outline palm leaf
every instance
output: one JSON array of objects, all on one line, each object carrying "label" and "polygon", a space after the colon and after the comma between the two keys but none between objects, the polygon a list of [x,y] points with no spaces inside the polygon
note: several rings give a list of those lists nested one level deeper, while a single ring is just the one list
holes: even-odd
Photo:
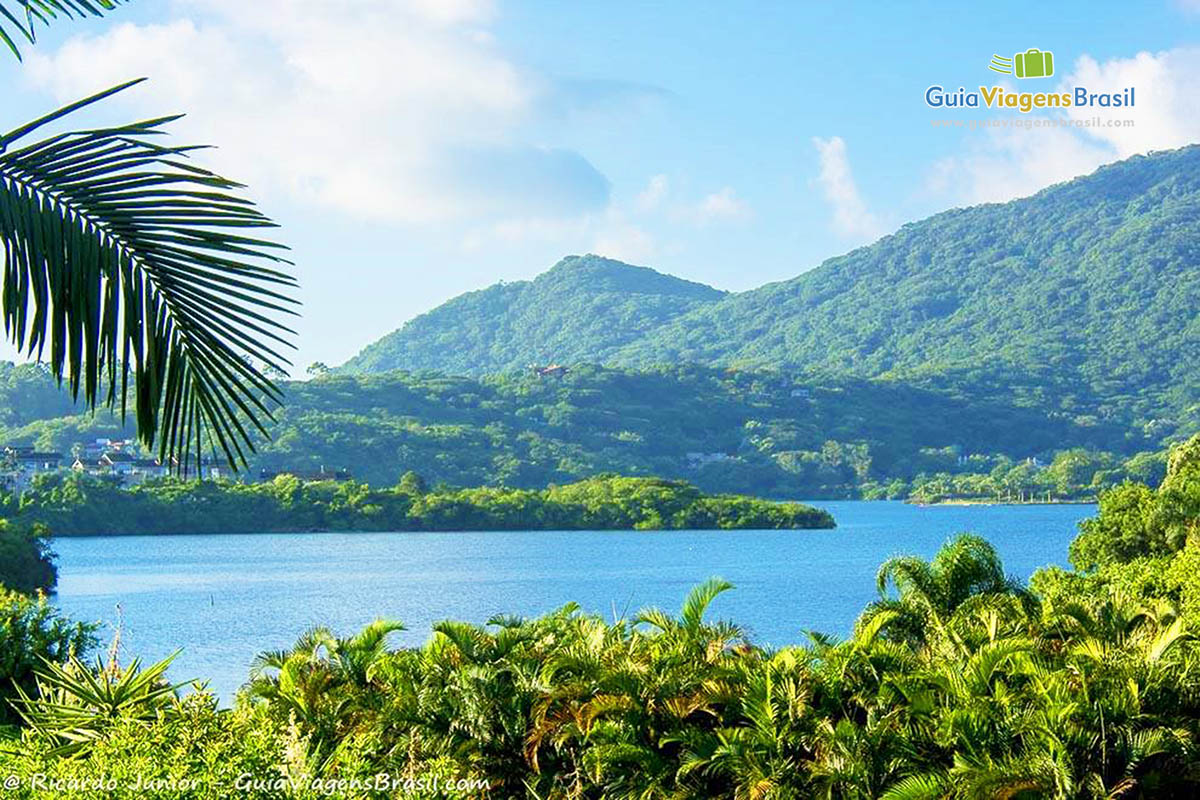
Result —
[{"label": "palm leaf", "polygon": [[0,43],[13,53],[19,60],[21,56],[15,37],[22,38],[32,45],[36,40],[36,24],[47,24],[60,16],[68,18],[82,17],[87,15],[100,16],[128,0],[0,0]]},{"label": "palm leaf", "polygon": [[712,601],[721,594],[734,588],[733,584],[720,578],[712,577],[694,587],[687,596],[683,605],[680,618],[683,625],[689,629],[698,629],[703,622],[704,615]]},{"label": "palm leaf", "polygon": [[294,278],[282,271],[281,245],[246,234],[275,224],[233,192],[241,186],[186,162],[195,147],[165,146],[153,142],[173,116],[116,127],[65,133],[26,144],[32,133],[139,82],[134,81],[94,95],[0,136],[0,249],[4,250],[3,314],[6,333],[18,348],[40,359],[46,354],[53,374],[90,407],[120,404],[124,416],[132,381],[139,438],[165,461],[176,460],[186,472],[191,457],[218,448],[232,468],[245,464],[254,431],[262,432],[282,394],[255,363],[281,370],[288,362],[280,354],[292,332],[277,317],[293,313],[294,300],[283,293],[295,286]]}]

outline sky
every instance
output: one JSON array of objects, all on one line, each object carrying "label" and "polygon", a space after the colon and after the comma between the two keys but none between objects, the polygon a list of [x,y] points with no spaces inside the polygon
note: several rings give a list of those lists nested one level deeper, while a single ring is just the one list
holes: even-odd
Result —
[{"label": "sky", "polygon": [[[133,0],[105,19],[68,23],[43,32],[22,63],[0,59],[0,128],[10,129],[61,104],[134,77],[151,79],[77,121],[85,126],[186,111],[171,128],[179,141],[217,145],[199,156],[203,164],[249,185],[248,192],[281,227],[277,237],[291,247],[301,285],[295,374],[314,361],[337,365],[405,321],[464,291],[538,275],[564,255],[595,252],[736,292],[790,278],[908,223],[952,207],[1013,199],[1130,155],[1200,142],[1200,0],[966,3],[801,2],[420,0]],[[1025,91],[1137,89],[1135,108],[1100,110],[1103,119],[1133,120],[1132,127],[1054,128],[934,127],[934,120],[1017,119],[1017,111],[929,108],[924,93],[935,83],[951,90],[995,85]],[[1021,80],[987,70],[992,54],[1010,57],[1033,47],[1054,52],[1055,77]],[[1098,113],[1072,108],[1028,115],[1081,119]]]}]

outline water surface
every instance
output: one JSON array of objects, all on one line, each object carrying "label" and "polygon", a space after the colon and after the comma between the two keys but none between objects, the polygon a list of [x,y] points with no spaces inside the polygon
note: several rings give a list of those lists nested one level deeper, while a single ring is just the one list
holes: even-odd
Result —
[{"label": "water surface", "polygon": [[256,652],[290,646],[306,628],[322,623],[345,635],[377,617],[398,618],[409,627],[395,642],[415,645],[427,640],[432,622],[449,618],[483,622],[496,613],[538,615],[571,601],[607,616],[625,614],[650,604],[676,610],[688,588],[710,576],[722,576],[738,586],[712,604],[712,614],[742,623],[758,642],[779,645],[801,641],[804,629],[846,634],[860,609],[875,597],[875,575],[879,562],[896,553],[931,555],[950,534],[970,530],[984,535],[996,545],[1011,573],[1024,579],[1044,564],[1063,564],[1078,521],[1095,513],[1092,505],[918,507],[895,502],[814,502],[832,513],[840,527],[827,531],[397,533],[92,537],[56,540],[60,561],[59,605],[72,617],[103,622],[102,638],[109,638],[119,616],[122,622],[122,653],[152,660],[184,647],[171,672],[176,681],[203,677],[224,699],[232,698]]}]

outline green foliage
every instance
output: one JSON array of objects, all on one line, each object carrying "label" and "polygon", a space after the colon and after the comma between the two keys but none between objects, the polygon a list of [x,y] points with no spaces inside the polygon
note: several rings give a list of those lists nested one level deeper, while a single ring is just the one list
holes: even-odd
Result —
[{"label": "green foliage", "polygon": [[1125,563],[1141,557],[1167,556],[1179,552],[1189,545],[1200,545],[1200,538],[1195,536],[1200,518],[1200,435],[1171,450],[1166,475],[1157,490],[1141,484],[1125,483],[1100,495],[1098,516],[1083,523],[1080,536],[1071,545],[1071,559],[1076,568],[1088,570],[1108,565]]},{"label": "green foliage", "polygon": [[54,561],[54,555],[50,548],[47,529],[41,525],[29,525],[17,524],[5,519],[0,519],[0,589],[6,588],[25,594],[52,591],[57,583],[57,571]]},{"label": "green foliage", "polygon": [[61,16],[69,18],[91,15],[96,16],[113,9],[126,0],[6,0],[0,3],[0,43],[20,60],[21,54],[15,38],[22,38],[31,44],[36,42],[37,24],[46,24]]},{"label": "green foliage", "polygon": [[251,235],[274,224],[234,192],[240,185],[185,162],[196,148],[153,143],[173,117],[31,139],[34,133],[140,82],[135,80],[77,102],[0,136],[0,247],[7,256],[3,282],[5,330],[17,348],[40,358],[46,350],[51,373],[90,409],[102,404],[125,411],[128,393],[132,393],[138,435],[164,459],[199,459],[204,448],[218,449],[231,465],[241,464],[253,446],[249,431],[260,430],[282,395],[252,360],[278,368],[288,328],[275,317],[292,313],[292,300],[282,293],[296,283],[281,269],[280,245]]},{"label": "green foliage", "polygon": [[306,481],[284,474],[269,482],[255,484],[166,478],[126,490],[112,481],[79,474],[39,476],[21,498],[17,519],[48,524],[60,535],[326,531],[388,531],[690,529],[830,528],[835,523],[827,513],[799,503],[778,503],[740,496],[706,495],[687,482],[605,476],[542,490],[491,488],[427,490],[419,477],[412,473],[395,488],[375,489],[357,482]]},{"label": "green foliage", "polygon": [[147,727],[174,709],[178,687],[168,684],[164,676],[174,656],[143,669],[136,658],[128,667],[120,667],[111,655],[107,663],[97,660],[93,668],[77,657],[70,657],[61,665],[51,661],[35,669],[36,695],[18,687],[18,698],[14,704],[24,723],[33,735],[54,744],[51,754],[76,756],[85,753],[117,723],[139,723]]},{"label": "green foliage", "polygon": [[1200,304],[1200,278],[1195,269],[1200,228],[1200,146],[1130,158],[1024,199],[949,211],[918,222],[789,280],[722,297],[697,286],[698,301],[666,307],[629,291],[632,302],[604,296],[610,286],[636,283],[641,271],[592,257],[568,259],[532,283],[497,286],[451,300],[373,345],[346,366],[356,371],[433,368],[476,375],[549,362],[643,366],[672,363],[813,369],[839,375],[904,378],[931,387],[1054,410],[1093,425],[1117,420],[1161,435],[1196,432],[1200,374],[1189,348],[1194,336],[1190,326]]},{"label": "green foliage", "polygon": [[17,722],[17,713],[11,704],[18,696],[18,692],[31,693],[35,688],[35,670],[44,668],[47,663],[62,664],[77,656],[81,656],[95,644],[92,625],[71,622],[60,616],[55,608],[42,596],[31,598],[0,588],[0,730]]},{"label": "green foliage", "polygon": [[[30,725],[0,747],[4,770],[29,782],[36,774],[112,777],[119,781],[110,796],[132,798],[137,780],[175,780],[156,797],[228,797],[242,774],[259,780],[239,790],[251,797],[312,798],[334,786],[338,797],[371,797],[376,776],[390,776],[394,795],[414,798],[529,797],[580,800],[655,798],[966,800],[985,798],[1072,800],[1183,798],[1200,794],[1200,641],[1193,635],[1200,608],[1200,549],[1189,544],[1168,555],[1139,554],[1089,572],[1041,571],[1030,590],[1007,576],[995,550],[978,536],[962,535],[949,540],[931,561],[900,555],[879,568],[879,594],[843,642],[814,632],[808,645],[769,650],[753,645],[735,624],[713,619],[712,607],[731,586],[716,577],[692,589],[677,615],[653,608],[610,621],[568,605],[539,619],[496,617],[484,625],[441,621],[424,647],[391,648],[387,638],[402,625],[381,619],[348,638],[316,627],[289,650],[261,654],[233,709],[219,712],[206,693],[179,699],[162,679],[162,666],[121,670],[76,661],[42,670],[37,692],[19,703]],[[1188,485],[1195,446],[1172,453],[1165,491]],[[598,506],[621,502],[620,483],[609,483],[582,498]],[[1134,521],[1102,506],[1100,515],[1108,531]],[[403,494],[415,500],[426,496],[411,478]],[[473,782],[471,790],[447,790],[446,780]],[[68,790],[29,797],[85,796]],[[86,746],[64,759],[63,744]]]},{"label": "green foliage", "polygon": [[[148,721],[118,718],[93,743],[86,758],[65,758],[57,751],[56,741],[28,732],[20,742],[0,743],[0,763],[7,773],[18,777],[25,792],[16,796],[48,800],[103,797],[118,800],[153,797],[159,800],[216,800],[233,796],[257,800],[276,800],[283,797],[312,800],[319,796],[316,792],[289,792],[286,787],[289,779],[300,782],[303,772],[286,773],[288,747],[292,745],[287,733],[274,730],[255,715],[220,710],[214,697],[206,694],[194,694],[172,704],[169,712]],[[254,776],[258,782],[247,781],[242,776]]]},{"label": "green foliage", "polygon": [[[914,491],[945,476],[1001,475],[978,491],[992,498],[1070,489],[1067,497],[1093,497],[1097,486],[1117,482],[1124,476],[1121,458],[1151,445],[1115,423],[1083,424],[1065,416],[974,395],[952,396],[890,381],[868,381],[764,370],[729,370],[684,366],[631,371],[578,365],[559,379],[514,373],[475,379],[428,373],[361,376],[326,375],[286,385],[287,405],[279,411],[272,437],[251,460],[250,478],[259,470],[307,474],[344,469],[371,485],[394,485],[407,470],[422,474],[432,485],[542,487],[610,473],[688,480],[706,491],[784,498],[852,497],[900,480]],[[50,378],[33,367],[0,367],[0,397],[12,411],[0,410],[0,430],[8,441],[69,454],[78,442],[133,436],[113,415],[63,411]],[[1081,486],[1060,480],[1056,451],[1087,449]],[[971,496],[968,486],[938,487],[956,496]],[[883,493],[905,497],[910,489],[893,485]],[[1025,462],[1032,456],[1051,466],[1037,468]]]},{"label": "green foliage", "polygon": [[350,373],[379,373],[397,369],[430,370],[472,375],[525,369],[530,365],[605,361],[609,355],[682,313],[717,302],[726,294],[713,288],[593,255],[569,256],[535,280],[504,283],[463,295],[407,323],[402,329],[369,346],[340,369]]}]

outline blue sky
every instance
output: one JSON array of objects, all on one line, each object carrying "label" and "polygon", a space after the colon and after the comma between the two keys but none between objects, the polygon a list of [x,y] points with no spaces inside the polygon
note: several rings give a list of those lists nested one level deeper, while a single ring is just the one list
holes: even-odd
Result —
[{"label": "blue sky", "polygon": [[[135,0],[108,19],[56,28],[26,52],[26,65],[0,61],[7,92],[0,123],[10,127],[61,102],[130,77],[149,76],[152,82],[105,107],[88,121],[181,111],[190,115],[175,127],[181,137],[219,145],[206,162],[249,184],[296,253],[304,306],[296,364],[338,363],[403,321],[462,291],[536,275],[567,253],[598,252],[734,291],[793,276],[903,224],[949,207],[1018,197],[1127,155],[1200,141],[1200,0],[1113,2],[908,3],[515,2],[478,0]],[[937,112],[924,105],[924,90],[934,82],[952,88],[993,84],[1038,91],[1084,83],[1104,91],[1136,85],[1139,106],[1118,115],[1137,124],[1119,131],[933,129],[931,119],[1017,116],[1000,112]],[[1025,86],[986,70],[991,54],[1010,55],[1033,46],[1054,51],[1057,76]]]}]

